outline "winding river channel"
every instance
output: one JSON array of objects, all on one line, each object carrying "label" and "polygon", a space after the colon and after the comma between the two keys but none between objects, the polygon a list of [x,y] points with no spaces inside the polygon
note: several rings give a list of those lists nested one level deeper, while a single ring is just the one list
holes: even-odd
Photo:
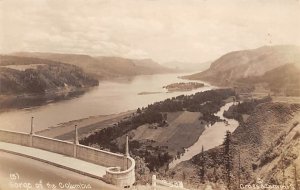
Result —
[{"label": "winding river channel", "polygon": [[221,145],[225,136],[227,130],[228,131],[232,132],[238,127],[239,123],[236,121],[237,120],[224,118],[223,115],[224,111],[229,109],[230,106],[233,105],[233,102],[225,104],[223,107],[221,107],[220,111],[215,114],[215,115],[220,117],[221,119],[225,119],[227,123],[223,122],[216,122],[216,123],[212,125],[207,127],[198,139],[197,142],[190,147],[186,149],[184,154],[178,159],[174,160],[169,165],[170,169],[174,167],[181,162],[189,160],[194,156],[200,153],[202,149],[202,145],[204,148],[204,150],[208,150],[217,146]]},{"label": "winding river channel", "polygon": [[[121,82],[100,82],[99,86],[94,88],[83,95],[79,97],[68,100],[65,100],[41,106],[28,109],[22,109],[6,112],[0,114],[0,128],[17,131],[28,132],[30,131],[30,120],[33,115],[35,130],[38,131],[56,126],[61,123],[97,115],[106,115],[119,113],[128,111],[129,110],[135,110],[139,107],[147,106],[149,104],[183,94],[188,95],[196,92],[208,90],[214,88],[208,84],[204,87],[188,92],[176,92],[168,93],[162,87],[175,82],[188,82],[185,80],[177,77],[187,74],[175,74],[166,74],[152,75],[138,76],[132,79],[125,79]],[[139,93],[145,94],[140,96]]]}]

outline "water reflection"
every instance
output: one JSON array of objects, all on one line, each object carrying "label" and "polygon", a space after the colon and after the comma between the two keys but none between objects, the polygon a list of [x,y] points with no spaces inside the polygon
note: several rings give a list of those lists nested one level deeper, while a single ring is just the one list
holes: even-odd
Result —
[{"label": "water reflection", "polygon": [[[146,106],[151,103],[183,94],[192,94],[198,91],[210,90],[212,87],[208,85],[202,88],[187,92],[179,92],[167,93],[163,86],[176,82],[183,82],[186,80],[178,78],[179,74],[162,74],[158,75],[153,75],[139,76],[122,83],[118,82],[100,82],[99,86],[76,98],[52,103],[35,108],[18,110],[2,113],[0,115],[0,128],[28,132],[30,127],[30,120],[31,116],[35,116],[35,131],[57,126],[57,124],[68,121],[88,117],[94,115],[105,115],[123,112],[129,110],[134,110],[140,107]],[[137,95],[141,92],[164,92],[162,93],[156,93],[144,95]]]}]

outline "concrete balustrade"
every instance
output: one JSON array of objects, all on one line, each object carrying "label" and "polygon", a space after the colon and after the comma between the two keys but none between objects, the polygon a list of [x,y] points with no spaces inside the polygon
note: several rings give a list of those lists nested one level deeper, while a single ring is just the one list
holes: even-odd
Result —
[{"label": "concrete balustrade", "polygon": [[30,141],[29,134],[25,133],[17,132],[19,133],[12,131],[0,130],[0,139],[1,141],[10,143],[17,144],[25,146],[30,146]]},{"label": "concrete balustrade", "polygon": [[[128,141],[126,144],[126,151],[125,155],[118,154],[105,151],[82,145],[79,144],[77,140],[73,143],[69,142],[46,137],[41,136],[30,133],[31,134],[24,133],[5,130],[0,130],[0,141],[10,143],[41,149],[52,152],[61,154],[72,157],[89,162],[103,166],[108,168],[105,175],[103,180],[107,182],[115,185],[121,187],[130,187],[134,184],[135,180],[135,160],[130,157],[128,147]],[[78,139],[76,136],[75,139]]]},{"label": "concrete balustrade", "polygon": [[107,167],[113,167],[111,166],[120,167],[123,169],[124,169],[124,156],[120,154],[110,153],[112,152],[105,151],[90,147],[82,145],[78,145],[77,148],[77,158],[83,160],[90,162]]},{"label": "concrete balustrade", "polygon": [[72,157],[74,156],[74,143],[69,142],[55,139],[50,138],[37,135],[33,135],[32,140],[32,147],[49,151],[65,155]]},{"label": "concrete balustrade", "polygon": [[135,161],[134,159],[130,157],[126,157],[126,161],[129,165],[129,167],[127,170],[121,171],[121,168],[119,167],[111,167],[107,169],[106,173],[106,177],[108,181],[112,184],[115,184],[120,187],[128,187],[133,186],[129,184],[134,184],[135,182]]}]

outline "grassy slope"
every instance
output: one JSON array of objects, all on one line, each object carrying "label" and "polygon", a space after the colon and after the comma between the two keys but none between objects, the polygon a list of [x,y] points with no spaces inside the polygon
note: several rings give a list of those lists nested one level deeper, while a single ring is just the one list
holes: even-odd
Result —
[{"label": "grassy slope", "polygon": [[[131,140],[143,142],[144,141],[149,140],[154,142],[152,146],[168,146],[169,153],[175,156],[178,152],[182,152],[184,148],[191,146],[198,138],[204,130],[204,126],[199,119],[201,113],[197,112],[189,112],[186,111],[182,112],[168,113],[168,118],[167,120],[169,125],[166,127],[160,127],[156,128],[148,124],[143,125],[132,131],[130,133]],[[118,139],[124,139],[123,136]],[[121,142],[121,147],[123,144]]]}]

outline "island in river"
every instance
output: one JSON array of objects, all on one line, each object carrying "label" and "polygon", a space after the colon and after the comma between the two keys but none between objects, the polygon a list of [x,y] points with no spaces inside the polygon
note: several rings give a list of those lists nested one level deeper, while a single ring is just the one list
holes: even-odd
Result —
[{"label": "island in river", "polygon": [[195,82],[180,82],[178,83],[173,83],[163,87],[164,88],[168,90],[168,92],[175,92],[179,91],[180,92],[185,91],[189,91],[194,90],[205,86],[204,85],[203,83]]},{"label": "island in river", "polygon": [[144,91],[137,94],[140,95],[146,95],[155,94],[159,94],[163,92],[150,92]]}]

